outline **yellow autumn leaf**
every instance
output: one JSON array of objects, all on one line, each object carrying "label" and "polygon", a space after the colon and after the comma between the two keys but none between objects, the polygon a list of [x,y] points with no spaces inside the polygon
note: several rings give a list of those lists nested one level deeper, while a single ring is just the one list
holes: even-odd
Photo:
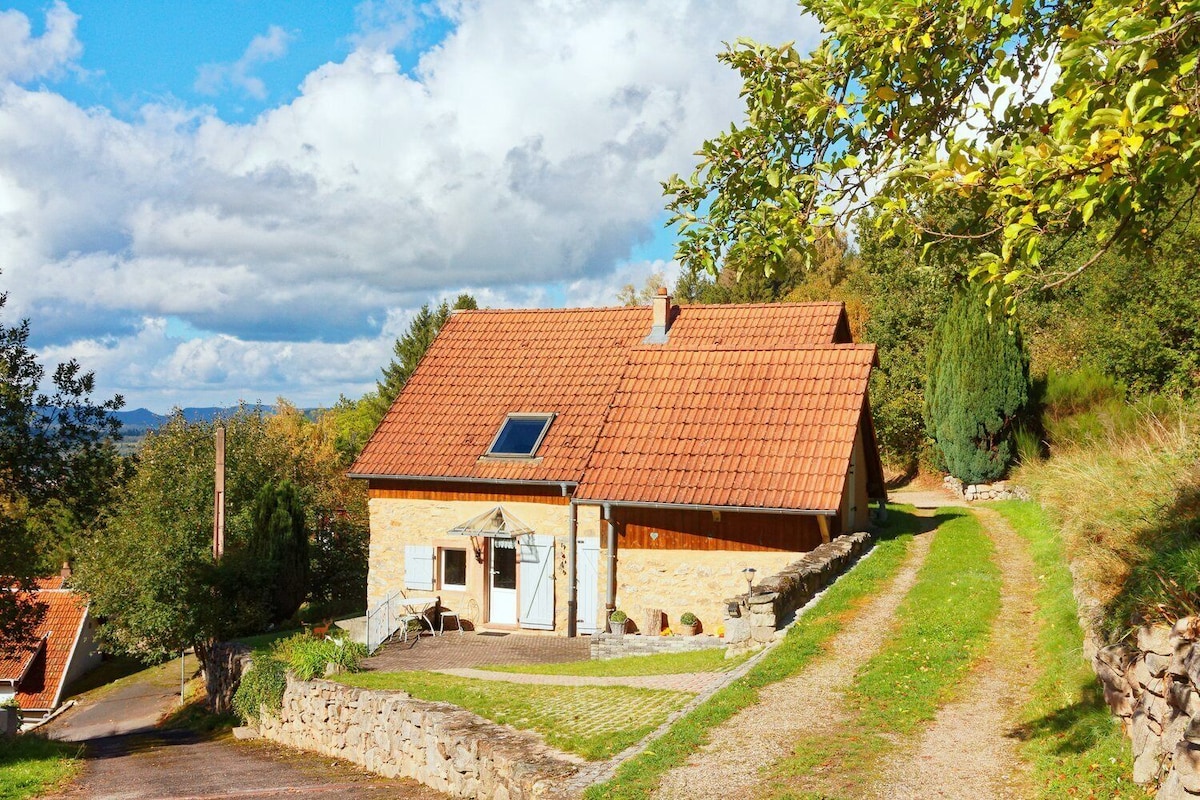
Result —
[{"label": "yellow autumn leaf", "polygon": [[876,96],[881,100],[885,102],[890,102],[896,100],[898,96],[894,90],[887,86],[879,86],[875,92]]},{"label": "yellow autumn leaf", "polygon": [[1180,117],[1188,115],[1189,111],[1188,107],[1182,104],[1174,105],[1170,111],[1171,116]]}]

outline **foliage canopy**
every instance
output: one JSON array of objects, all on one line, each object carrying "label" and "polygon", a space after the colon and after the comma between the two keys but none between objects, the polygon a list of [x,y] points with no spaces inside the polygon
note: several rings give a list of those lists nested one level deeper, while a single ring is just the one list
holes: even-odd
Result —
[{"label": "foliage canopy", "polygon": [[[873,206],[878,225],[930,247],[949,245],[969,251],[974,274],[1011,301],[1033,288],[1059,286],[1090,268],[1105,252],[1154,239],[1192,208],[1200,186],[1200,2],[1107,0],[1085,3],[1050,0],[963,0],[958,3],[808,0],[801,5],[822,24],[824,40],[806,57],[791,44],[772,46],[741,39],[719,57],[742,75],[746,120],[701,145],[699,166],[689,178],[674,176],[664,183],[669,208],[682,233],[677,255],[685,266],[716,272],[725,263],[779,266],[792,249],[809,259],[822,229],[848,223]],[[924,209],[944,199],[969,212],[956,219],[926,218]],[[1056,257],[1055,248],[1078,238],[1088,255],[1065,266]]]},{"label": "foliage canopy", "polygon": [[[73,530],[90,526],[109,501],[124,472],[112,444],[119,437],[120,423],[112,414],[124,405],[120,395],[99,403],[92,400],[96,379],[73,360],[57,365],[50,380],[51,390],[41,390],[46,371],[29,347],[30,326],[27,320],[12,326],[0,324],[0,587],[29,587],[39,568],[38,529],[48,525]],[[26,641],[45,610],[26,594],[0,590],[0,649]],[[0,294],[0,311],[6,303],[8,294]]]}]

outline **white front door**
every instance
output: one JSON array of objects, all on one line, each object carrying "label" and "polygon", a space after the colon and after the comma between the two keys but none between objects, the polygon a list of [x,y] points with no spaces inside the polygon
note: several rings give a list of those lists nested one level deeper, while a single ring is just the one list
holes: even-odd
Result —
[{"label": "white front door", "polygon": [[517,621],[517,552],[515,539],[507,538],[490,538],[491,560],[489,603],[489,622],[496,624],[516,625]]},{"label": "white front door", "polygon": [[593,634],[602,630],[599,620],[599,538],[577,540],[578,548],[577,631],[582,634]]}]

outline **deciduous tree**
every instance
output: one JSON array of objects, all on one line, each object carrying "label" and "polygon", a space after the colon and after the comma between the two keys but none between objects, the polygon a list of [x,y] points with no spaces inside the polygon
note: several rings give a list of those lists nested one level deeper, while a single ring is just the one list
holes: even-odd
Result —
[{"label": "deciduous tree", "polygon": [[[777,267],[792,249],[809,258],[822,228],[847,224],[872,206],[882,227],[930,247],[969,244],[972,272],[1009,301],[1032,289],[1058,286],[1091,268],[1105,252],[1157,237],[1193,209],[1200,182],[1200,3],[1169,0],[1100,0],[1083,4],[1056,0],[964,0],[958,3],[807,0],[800,5],[823,25],[824,41],[811,53],[741,39],[719,57],[742,75],[746,120],[702,145],[697,170],[688,178],[673,177],[664,183],[674,221],[683,228],[677,255],[685,265],[716,272],[726,261]],[[1078,238],[1087,255],[1068,264],[1054,257],[1054,248]],[[969,213],[961,217],[926,216],[926,209],[943,198]]]},{"label": "deciduous tree", "polygon": [[[120,424],[112,414],[124,405],[120,396],[98,403],[91,400],[95,385],[94,373],[86,372],[73,360],[58,365],[50,379],[50,388],[44,392],[45,370],[29,347],[30,323],[23,321],[13,327],[0,324],[0,648],[24,644],[44,610],[26,594],[2,590],[7,587],[28,588],[39,565],[35,539],[38,526],[88,527],[106,505],[123,472],[112,443],[119,437]],[[0,311],[4,308],[8,295],[0,293]]]}]

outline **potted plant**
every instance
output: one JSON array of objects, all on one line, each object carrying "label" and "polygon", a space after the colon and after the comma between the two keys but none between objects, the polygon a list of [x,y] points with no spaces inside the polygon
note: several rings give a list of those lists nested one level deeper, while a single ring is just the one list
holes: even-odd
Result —
[{"label": "potted plant", "polygon": [[618,636],[624,635],[628,619],[626,613],[620,610],[614,610],[610,615],[609,620],[611,633]]},{"label": "potted plant", "polygon": [[680,631],[682,635],[689,636],[695,636],[699,625],[699,621],[695,614],[689,611],[681,615],[680,620]]},{"label": "potted plant", "polygon": [[0,736],[8,737],[13,736],[18,732],[21,722],[21,715],[19,705],[14,697],[10,697],[0,704]]}]

